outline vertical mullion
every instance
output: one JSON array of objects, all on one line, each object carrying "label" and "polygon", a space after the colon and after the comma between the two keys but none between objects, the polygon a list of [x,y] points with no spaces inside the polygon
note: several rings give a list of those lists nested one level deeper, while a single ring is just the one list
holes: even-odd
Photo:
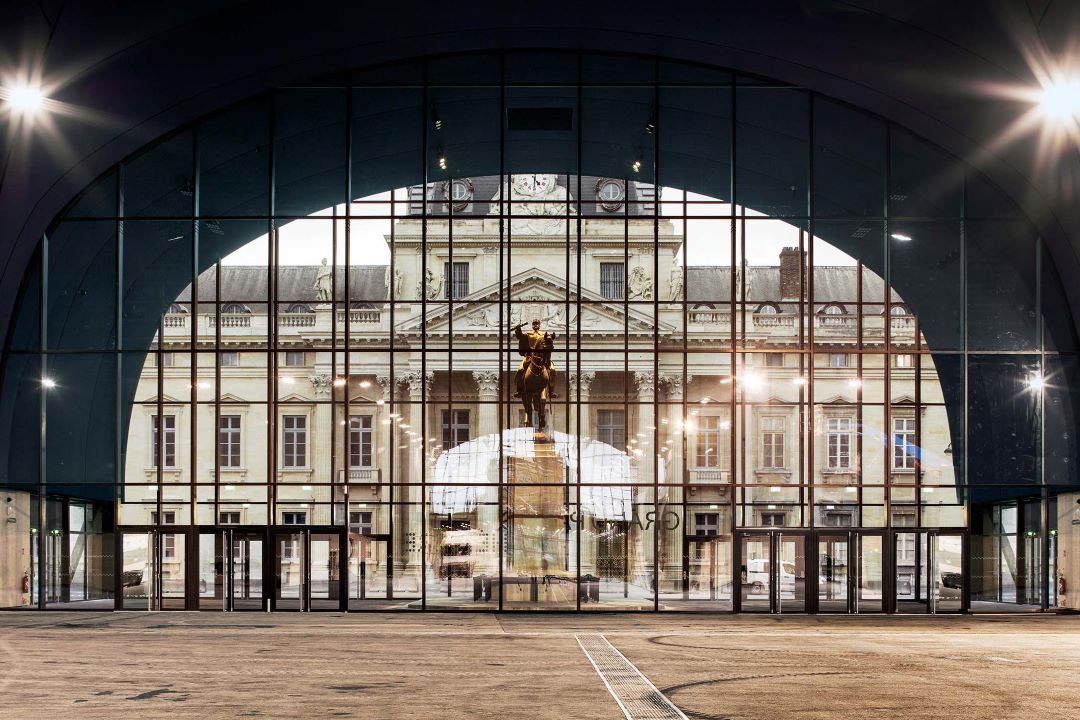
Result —
[{"label": "vertical mullion", "polygon": [[[580,589],[581,567],[581,545],[582,527],[584,520],[581,509],[581,448],[583,435],[581,397],[584,380],[581,361],[582,285],[582,227],[584,222],[583,213],[585,206],[582,201],[583,141],[583,56],[579,53],[577,59],[577,77],[576,100],[577,108],[576,149],[576,195],[579,204],[575,235],[575,249],[576,275],[575,280],[576,294],[575,303],[577,323],[578,327],[573,330],[574,334],[575,365],[577,381],[575,385],[575,451],[576,475],[575,479],[577,521],[575,529],[576,578]],[[570,315],[569,311],[566,315],[567,331],[567,346],[569,351]],[[581,595],[580,590],[576,594],[576,610],[581,610]],[[569,403],[569,382],[568,385],[567,402]],[[624,201],[627,194],[624,190]],[[569,248],[566,255],[569,259]]]},{"label": "vertical mullion", "polygon": [[[504,334],[505,322],[510,316],[506,293],[508,266],[504,265],[502,252],[506,252],[509,260],[509,249],[504,239],[506,222],[504,208],[510,185],[505,173],[505,113],[506,109],[505,54],[500,54],[499,61],[500,65],[499,140],[499,171],[498,214],[500,236],[498,262],[499,267],[498,304],[499,327],[498,356],[497,364],[499,381],[499,440],[497,492],[498,512],[497,516],[498,538],[498,584],[498,610],[503,610],[503,592],[505,531],[506,525],[505,511],[507,486],[505,482],[505,443],[504,428],[508,428],[511,404],[502,402],[507,395],[505,386],[509,373],[504,371],[504,344],[509,342]],[[506,356],[508,366],[510,356],[507,349]],[[504,317],[504,308],[507,312]],[[503,187],[507,189],[504,194]]]},{"label": "vertical mullion", "polygon": [[420,477],[421,489],[420,498],[421,538],[420,569],[421,609],[426,611],[426,552],[427,548],[426,495],[426,464],[424,460],[427,432],[427,411],[428,403],[426,379],[427,357],[427,300],[428,292],[427,281],[428,225],[429,220],[428,199],[429,182],[428,173],[428,151],[429,147],[426,128],[427,110],[429,105],[428,64],[424,62],[422,99],[420,110],[422,136],[421,169],[422,192],[421,199],[421,350],[420,374],[417,380],[420,390],[420,417],[421,439]]},{"label": "vertical mullion", "polygon": [[[192,528],[198,525],[197,449],[198,441],[198,418],[199,404],[197,370],[198,366],[196,313],[199,297],[199,216],[201,200],[200,184],[200,173],[198,133],[194,131],[192,135],[193,151],[192,171],[193,175],[193,201],[191,226],[192,238],[191,259],[192,295],[188,316],[192,321],[188,333],[190,348],[190,384],[192,389],[189,449],[189,520],[187,524]],[[185,606],[191,608],[197,607],[197,600],[191,597],[189,592],[185,591]],[[185,581],[185,589],[189,585]]]},{"label": "vertical mullion", "polygon": [[[660,248],[659,244],[661,184],[660,163],[660,88],[659,81],[660,69],[659,60],[655,60],[653,67],[653,110],[657,122],[653,131],[653,170],[654,178],[653,221],[653,333],[652,354],[653,362],[652,419],[653,511],[655,516],[659,508],[659,475],[660,471],[659,412],[658,398],[660,386],[659,351],[659,325],[660,311],[659,298],[660,290],[659,257]],[[653,612],[659,612],[660,567],[659,562],[659,523],[654,522],[652,543],[653,594]]]}]

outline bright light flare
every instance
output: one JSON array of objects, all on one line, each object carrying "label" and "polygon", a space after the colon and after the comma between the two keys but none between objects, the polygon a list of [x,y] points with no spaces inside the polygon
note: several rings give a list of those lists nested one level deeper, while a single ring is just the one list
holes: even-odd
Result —
[{"label": "bright light flare", "polygon": [[1080,81],[1070,79],[1056,81],[1042,89],[1038,101],[1041,112],[1048,118],[1058,121],[1070,122],[1080,116]]},{"label": "bright light flare", "polygon": [[1031,374],[1026,381],[1027,387],[1034,392],[1039,392],[1043,390],[1046,384],[1044,378],[1037,374]]},{"label": "bright light flare", "polygon": [[33,85],[21,84],[5,89],[4,94],[5,101],[14,112],[21,114],[30,114],[37,113],[45,107],[46,99],[40,87]]},{"label": "bright light flare", "polygon": [[43,388],[48,389],[53,389],[57,387],[57,383],[54,379],[47,377],[43,377],[41,380],[41,384]]}]

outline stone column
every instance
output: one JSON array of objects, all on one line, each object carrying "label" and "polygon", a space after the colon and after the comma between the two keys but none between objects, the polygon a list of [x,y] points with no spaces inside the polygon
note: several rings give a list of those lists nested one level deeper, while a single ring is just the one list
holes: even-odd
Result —
[{"label": "stone column", "polygon": [[[567,374],[571,405],[580,401],[581,405],[580,422],[576,435],[577,441],[591,437],[594,411],[587,404],[589,400],[591,384],[595,379],[595,371]],[[596,574],[596,542],[589,533],[594,529],[592,523],[586,522],[583,509],[579,507],[576,515],[581,526],[581,545],[579,575]],[[578,555],[576,532],[569,539],[571,557]],[[579,477],[570,477],[571,482],[578,482]],[[576,453],[576,447],[571,447],[569,452]],[[572,427],[568,421],[567,427]]]},{"label": "stone column", "polygon": [[[477,437],[498,436],[500,431],[499,408],[499,384],[500,374],[496,371],[478,371],[471,373],[477,385],[477,398],[480,402],[477,413]],[[487,494],[482,497],[484,503],[477,506],[476,527],[486,538],[491,540],[489,547],[497,549],[499,534],[499,516],[498,493],[499,492],[498,463],[492,465],[492,474],[485,478],[477,478],[479,485],[486,486]],[[491,553],[478,553],[474,573],[497,577],[499,572],[498,565],[498,551]],[[497,440],[491,446],[495,448],[499,447]]]},{"label": "stone column", "polygon": [[[667,445],[671,450],[659,452],[663,456],[664,480],[658,500],[658,519],[661,523],[657,559],[657,566],[660,573],[659,587],[661,592],[682,592],[683,538],[687,531],[683,526],[686,516],[683,504],[685,500],[681,484],[685,476],[684,469],[683,436],[675,430],[681,423],[683,392],[683,379],[681,375],[661,376],[660,383],[666,391],[667,404],[660,410],[661,448],[666,440],[672,441]],[[677,516],[678,522],[671,522]]]},{"label": "stone column", "polygon": [[[658,449],[654,443],[654,431],[648,428],[657,427],[658,418],[654,416],[652,405],[637,405],[634,424],[628,427],[628,436],[637,437],[636,433],[640,432],[646,435],[635,446],[636,450],[630,453],[631,463],[635,469],[634,476],[638,482],[652,483],[657,465]],[[658,571],[662,565],[654,539],[653,529],[649,527],[638,529],[632,524],[632,530],[637,536],[635,545],[640,545],[643,552],[643,567],[633,568],[638,585],[647,586],[647,580],[652,577],[654,557]],[[656,376],[650,369],[646,371],[634,371],[634,379],[637,391],[637,398],[640,403],[652,403],[655,398]],[[654,522],[661,523],[658,539],[663,540],[663,519],[661,513],[660,498],[644,488],[635,488],[635,493],[643,492],[644,496],[651,499],[657,511]]]}]

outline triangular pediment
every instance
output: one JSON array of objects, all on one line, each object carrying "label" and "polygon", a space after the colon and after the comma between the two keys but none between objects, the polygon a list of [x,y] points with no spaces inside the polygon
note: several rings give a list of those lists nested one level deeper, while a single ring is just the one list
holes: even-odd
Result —
[{"label": "triangular pediment", "polygon": [[[502,293],[498,282],[470,294],[453,306],[453,334],[458,335],[497,335],[508,332],[519,323],[527,324],[534,318],[541,319],[543,331],[566,334],[568,313],[571,327],[592,335],[623,334],[626,325],[631,335],[640,334],[653,335],[653,318],[632,307],[628,309],[621,300],[609,300],[590,290],[581,290],[538,268],[531,268],[509,278]],[[446,334],[451,327],[449,306],[441,304],[429,310],[423,331],[428,334]],[[422,330],[420,318],[411,318],[398,325],[398,333],[417,334]],[[674,332],[674,326],[660,321],[658,329],[661,335]],[[510,317],[506,317],[507,307],[504,303],[500,316],[500,298],[510,298]]]}]

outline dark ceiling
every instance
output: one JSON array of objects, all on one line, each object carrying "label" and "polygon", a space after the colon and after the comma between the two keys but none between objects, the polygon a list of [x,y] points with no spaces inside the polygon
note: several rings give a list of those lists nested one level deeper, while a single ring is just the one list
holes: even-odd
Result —
[{"label": "dark ceiling", "polygon": [[77,113],[52,115],[53,132],[34,131],[29,137],[2,116],[0,211],[0,332],[4,332],[19,282],[36,242],[54,215],[97,174],[158,136],[197,117],[264,90],[352,67],[426,54],[505,48],[579,48],[653,54],[732,67],[800,85],[884,115],[979,166],[1024,207],[1046,240],[1069,290],[1074,315],[1080,318],[1080,209],[1075,196],[1080,184],[1080,156],[1073,145],[1049,162],[1039,162],[1039,135],[1026,135],[1001,148],[994,142],[1028,107],[976,92],[978,83],[1037,84],[1028,62],[1032,53],[1063,58],[1080,33],[1080,4],[1074,0],[849,0],[796,0],[624,2],[494,2],[330,3],[311,0],[295,4],[190,0],[174,3],[84,0],[78,2],[9,0],[0,29],[0,71],[6,79],[20,67],[42,67],[46,85],[59,84],[52,97],[79,109]]}]

